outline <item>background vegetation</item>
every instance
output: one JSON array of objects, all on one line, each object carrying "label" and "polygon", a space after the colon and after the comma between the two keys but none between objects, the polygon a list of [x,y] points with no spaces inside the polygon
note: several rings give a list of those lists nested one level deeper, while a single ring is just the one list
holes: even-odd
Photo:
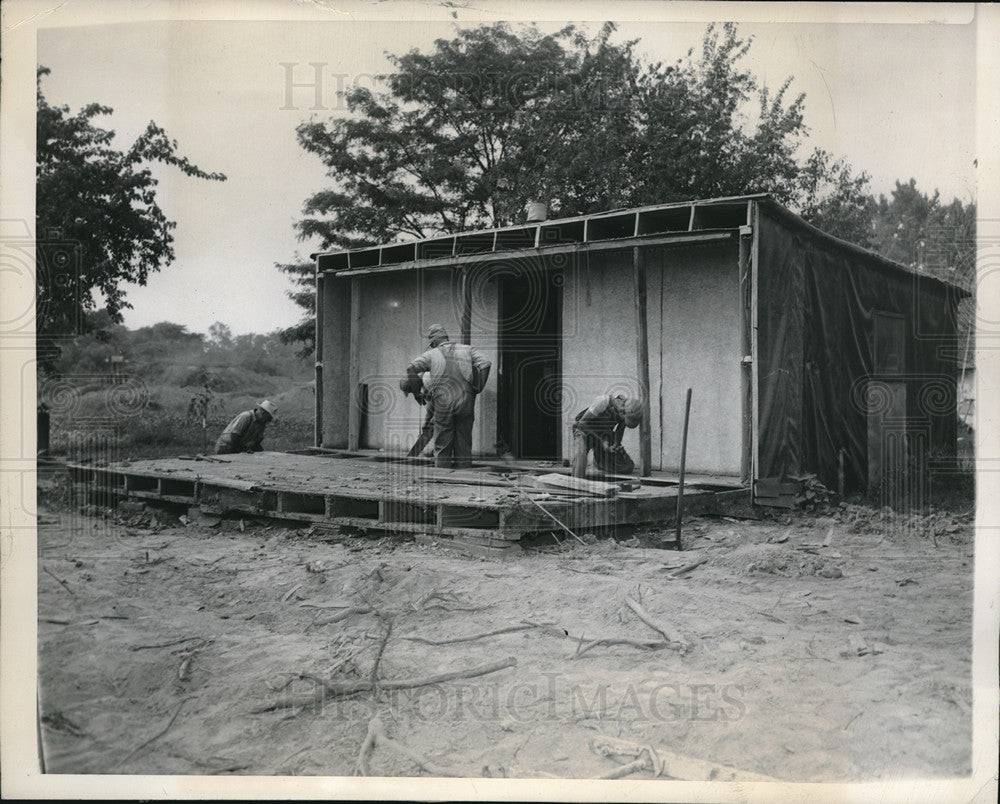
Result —
[{"label": "background vegetation", "polygon": [[211,452],[218,435],[233,416],[267,397],[278,405],[278,418],[268,428],[264,448],[280,450],[304,447],[313,443],[314,395],[311,363],[296,356],[294,347],[282,342],[277,333],[233,336],[225,324],[213,324],[208,337],[188,332],[184,326],[166,322],[134,330],[104,320],[92,322],[92,332],[64,345],[50,372],[40,382],[39,399],[50,410],[51,438],[50,452],[78,457],[92,455],[123,458]]}]

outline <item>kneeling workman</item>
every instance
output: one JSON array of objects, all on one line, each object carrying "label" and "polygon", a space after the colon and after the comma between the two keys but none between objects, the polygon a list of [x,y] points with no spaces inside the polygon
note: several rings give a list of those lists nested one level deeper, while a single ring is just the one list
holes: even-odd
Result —
[{"label": "kneeling workman", "polygon": [[642,418],[642,405],[640,401],[621,394],[608,394],[597,397],[588,408],[577,414],[572,428],[575,445],[575,450],[572,466],[572,476],[585,477],[589,453],[593,449],[596,467],[600,472],[610,474],[631,474],[635,468],[634,462],[621,445],[625,428],[637,428]]},{"label": "kneeling workman", "polygon": [[268,400],[263,400],[251,410],[241,412],[230,422],[216,442],[215,454],[222,454],[263,451],[261,444],[267,424],[275,418],[276,406]]}]

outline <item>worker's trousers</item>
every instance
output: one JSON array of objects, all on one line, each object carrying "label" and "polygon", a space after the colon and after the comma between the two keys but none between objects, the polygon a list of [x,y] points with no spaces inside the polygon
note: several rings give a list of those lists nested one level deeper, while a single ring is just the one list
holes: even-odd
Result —
[{"label": "worker's trousers", "polygon": [[428,400],[426,404],[426,413],[420,434],[415,442],[411,447],[408,453],[408,457],[418,457],[431,442],[434,435],[434,407],[433,400]]},{"label": "worker's trousers", "polygon": [[239,451],[236,446],[231,435],[224,433],[217,440],[215,447],[215,454],[231,454]]},{"label": "worker's trousers", "polygon": [[434,444],[435,466],[445,468],[465,468],[471,466],[472,442],[472,429],[474,421],[475,394],[470,391],[442,386],[435,389],[433,393],[434,417]]},{"label": "worker's trousers", "polygon": [[600,473],[621,475],[630,474],[634,471],[635,467],[633,460],[624,449],[609,450],[602,439],[596,435],[589,433],[585,433],[575,427],[573,429],[574,447],[574,455],[572,463],[572,476],[581,478],[585,477],[589,454],[593,449],[596,468]]}]

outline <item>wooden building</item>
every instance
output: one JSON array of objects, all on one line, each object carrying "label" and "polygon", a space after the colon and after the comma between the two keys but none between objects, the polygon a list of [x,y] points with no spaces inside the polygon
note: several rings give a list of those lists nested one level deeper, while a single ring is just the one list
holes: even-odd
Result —
[{"label": "wooden building", "polygon": [[493,376],[477,402],[474,453],[493,456],[501,439],[518,458],[560,463],[572,454],[572,418],[597,395],[618,389],[642,396],[647,414],[640,429],[628,431],[624,444],[644,472],[671,473],[679,467],[685,391],[693,389],[687,471],[755,485],[759,497],[785,479],[814,472],[830,488],[876,484],[887,466],[918,463],[954,454],[957,359],[956,306],[965,292],[818,231],[765,195],[757,195],[629,209],[315,255],[317,284],[316,447],[405,451],[417,436],[424,411],[396,386],[407,364],[425,348],[428,324],[442,323],[454,339],[472,344],[493,362]]}]

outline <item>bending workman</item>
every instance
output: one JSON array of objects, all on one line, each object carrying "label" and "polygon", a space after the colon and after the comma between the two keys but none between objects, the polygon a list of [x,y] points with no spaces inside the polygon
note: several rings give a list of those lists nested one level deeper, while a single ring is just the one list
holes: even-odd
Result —
[{"label": "bending workman", "polygon": [[472,436],[475,396],[484,389],[492,365],[469,345],[452,343],[443,327],[436,324],[428,329],[429,348],[407,367],[407,382],[412,388],[422,372],[429,372],[424,382],[428,404],[433,406],[435,466],[445,468],[463,468],[471,466]]},{"label": "bending workman", "polygon": [[593,450],[596,467],[600,472],[610,474],[631,474],[635,468],[634,462],[621,445],[625,428],[637,428],[642,418],[642,405],[640,401],[621,394],[606,394],[596,398],[588,408],[578,413],[572,428],[575,450],[572,466],[572,476],[581,478],[585,477],[589,453]]},{"label": "bending workman", "polygon": [[222,454],[263,451],[261,445],[267,424],[275,418],[276,406],[268,400],[263,400],[251,410],[241,412],[229,423],[217,440],[215,450],[217,454]]}]

